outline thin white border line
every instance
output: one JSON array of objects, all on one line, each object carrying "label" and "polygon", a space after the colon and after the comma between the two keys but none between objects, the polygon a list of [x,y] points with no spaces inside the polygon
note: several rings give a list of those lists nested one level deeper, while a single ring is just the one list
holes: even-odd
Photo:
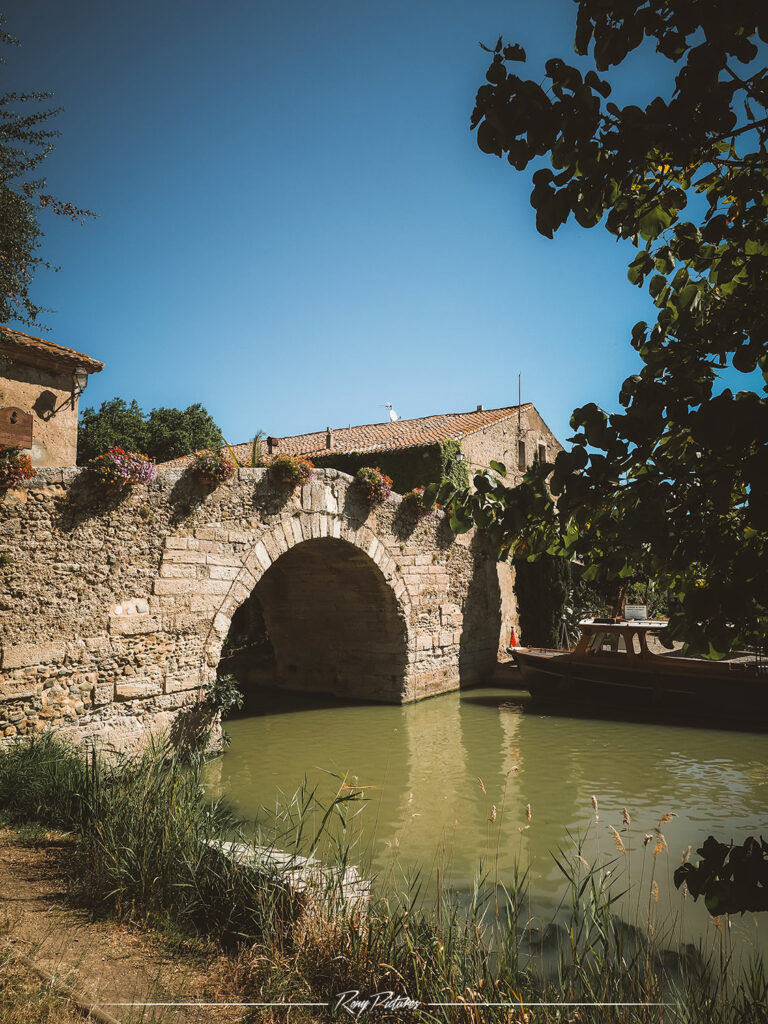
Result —
[{"label": "thin white border line", "polygon": [[102,1007],[145,1007],[149,1008],[158,1007],[199,1007],[203,1008],[220,1007],[224,1008],[241,1007],[245,1008],[254,1007],[289,1007],[293,1006],[304,1007],[328,1007],[331,1003],[301,1002],[213,1002],[209,1003],[205,1002],[111,1002],[105,1003],[101,1002],[95,1005]]},{"label": "thin white border line", "polygon": [[432,1007],[458,1007],[462,1006],[485,1007],[520,1007],[524,1009],[532,1007],[556,1007],[560,1006],[567,1007],[639,1007],[643,1006],[654,1007],[672,1007],[678,1005],[674,1003],[649,1003],[645,1002],[627,1003],[581,1002],[530,1002],[523,1000],[519,1002],[463,1002],[425,1003],[421,1005]]},{"label": "thin white border line", "polygon": [[[420,1003],[419,1005],[433,1008],[444,1007],[521,1007],[525,1008],[536,1007],[606,1007],[610,1008],[627,1007],[675,1007],[675,1003],[660,1002],[654,1003],[638,1002],[531,1002],[525,1000],[514,1002],[438,1002]],[[218,1007],[224,1008],[241,1007],[328,1007],[333,1005],[329,1002],[158,1002],[110,1002],[96,1004],[102,1007],[197,1007],[205,1008]]]}]

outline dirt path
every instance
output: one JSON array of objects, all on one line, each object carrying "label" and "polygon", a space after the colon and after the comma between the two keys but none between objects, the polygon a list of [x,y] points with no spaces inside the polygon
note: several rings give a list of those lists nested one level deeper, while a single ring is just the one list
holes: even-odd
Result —
[{"label": "dirt path", "polygon": [[237,1007],[169,1007],[147,1010],[113,1005],[117,1003],[238,1002],[242,997],[227,982],[227,962],[224,957],[188,949],[174,950],[157,934],[111,921],[91,921],[87,914],[68,906],[62,868],[71,840],[44,838],[35,842],[23,842],[11,831],[0,830],[0,945],[5,943],[34,960],[37,965],[61,978],[121,1021],[140,1021],[170,1024],[234,1024],[243,1020],[244,1010]]}]

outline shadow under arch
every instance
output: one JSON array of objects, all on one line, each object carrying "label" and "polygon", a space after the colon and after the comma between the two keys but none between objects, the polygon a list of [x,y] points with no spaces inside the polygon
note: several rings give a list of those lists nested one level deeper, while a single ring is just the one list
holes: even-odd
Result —
[{"label": "shadow under arch", "polygon": [[405,693],[408,664],[408,617],[389,580],[366,550],[342,538],[321,537],[303,540],[282,553],[259,577],[250,593],[233,612],[223,651],[222,667],[236,675],[247,695],[249,689],[265,685],[372,701],[401,702]]}]

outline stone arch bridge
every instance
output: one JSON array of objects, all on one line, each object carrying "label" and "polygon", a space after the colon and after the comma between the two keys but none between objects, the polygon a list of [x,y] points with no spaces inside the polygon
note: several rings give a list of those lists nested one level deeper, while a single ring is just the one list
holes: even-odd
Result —
[{"label": "stone arch bridge", "polygon": [[417,523],[397,496],[371,512],[348,476],[334,470],[317,470],[311,483],[293,490],[273,483],[265,469],[240,469],[232,480],[212,491],[198,487],[188,473],[162,467],[150,485],[104,505],[77,469],[45,469],[19,489],[7,493],[0,504],[0,738],[57,728],[78,741],[95,736],[104,745],[128,749],[150,728],[171,728],[198,707],[224,656],[251,663],[249,683],[269,682],[284,687],[386,702],[410,701],[487,680],[495,667],[501,632],[510,618],[495,562],[474,533],[454,538],[440,512]]}]

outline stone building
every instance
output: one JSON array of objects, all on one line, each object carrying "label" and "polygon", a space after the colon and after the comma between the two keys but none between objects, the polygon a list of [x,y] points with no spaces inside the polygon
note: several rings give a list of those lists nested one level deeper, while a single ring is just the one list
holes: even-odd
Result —
[{"label": "stone building", "polygon": [[[493,459],[507,466],[507,481],[515,485],[534,460],[552,461],[562,447],[533,405],[527,404],[486,410],[479,405],[474,412],[450,413],[358,426],[328,428],[324,431],[280,438],[270,437],[263,442],[263,455],[291,454],[309,457],[316,466],[331,467],[352,474],[363,465],[376,465],[393,479],[395,489],[402,493],[416,486],[446,478],[465,485],[476,472],[486,469]],[[238,460],[247,463],[251,453],[251,444],[232,446]]]},{"label": "stone building", "polygon": [[0,445],[17,447],[30,453],[32,464],[36,467],[75,466],[77,451],[78,399],[87,384],[89,374],[102,371],[104,363],[76,351],[4,326],[0,326]]}]

